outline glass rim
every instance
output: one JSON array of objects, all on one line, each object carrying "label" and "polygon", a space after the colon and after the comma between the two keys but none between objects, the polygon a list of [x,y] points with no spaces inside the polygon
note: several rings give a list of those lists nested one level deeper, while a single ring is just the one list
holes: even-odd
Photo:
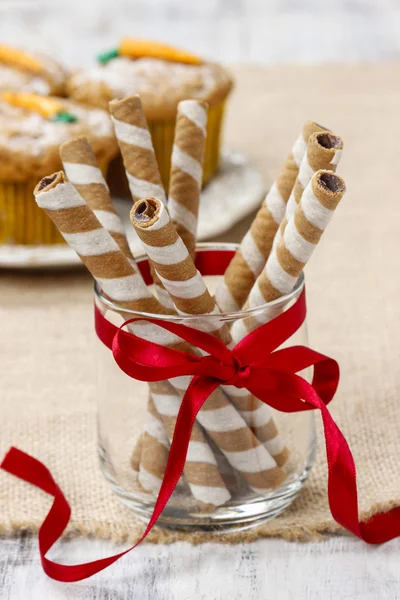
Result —
[{"label": "glass rim", "polygon": [[[110,300],[104,296],[97,281],[94,282],[94,290],[95,296],[98,300],[116,313],[123,313],[131,315],[131,318],[140,317],[162,320],[175,321],[181,323],[185,321],[193,321],[199,319],[221,320],[232,321],[250,317],[266,310],[280,306],[289,302],[301,292],[305,285],[305,281],[304,272],[302,271],[293,289],[288,293],[274,300],[259,306],[243,310],[227,312],[222,312],[219,314],[211,313],[190,315],[150,313],[138,311],[126,308]],[[235,243],[211,242],[196,243],[196,250],[203,252],[212,250],[227,251],[236,251],[240,245]],[[138,264],[148,260],[148,256],[144,253],[134,258]],[[222,275],[217,276],[222,278]]]}]

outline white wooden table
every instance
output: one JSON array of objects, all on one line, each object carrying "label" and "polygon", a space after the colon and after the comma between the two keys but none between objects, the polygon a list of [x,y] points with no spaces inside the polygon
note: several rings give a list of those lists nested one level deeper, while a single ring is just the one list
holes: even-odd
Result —
[{"label": "white wooden table", "polygon": [[[169,546],[155,545],[143,545],[105,571],[88,580],[73,584],[58,583],[47,578],[42,572],[35,538],[25,536],[17,539],[3,539],[0,545],[0,600],[7,600],[115,600],[302,600],[398,600],[400,596],[400,539],[379,547],[371,547],[353,538],[335,537],[322,542],[301,544],[271,539],[244,545],[232,545],[206,544],[194,546],[181,542]],[[124,548],[107,543],[93,540],[73,540],[60,544],[52,554],[53,559],[67,562],[78,562],[101,557]]]},{"label": "white wooden table", "polygon": [[[304,0],[202,0],[198,2],[178,0],[15,0],[0,0],[0,40],[59,53],[70,64],[89,62],[96,52],[113,47],[121,36],[126,34],[161,39],[226,62],[306,62],[395,59],[400,57],[400,3],[395,0]],[[47,579],[41,571],[36,538],[24,535],[13,539],[0,538],[0,600],[125,599],[189,600],[194,599],[353,600],[396,600],[400,598],[400,539],[379,547],[369,547],[355,539],[338,537],[317,543],[298,544],[277,540],[265,540],[246,545],[205,545],[193,547],[183,543],[167,546],[144,545],[105,572],[87,581],[72,585],[60,584]],[[59,545],[52,558],[73,562],[85,561],[116,552],[112,544],[90,540],[72,540]]]}]

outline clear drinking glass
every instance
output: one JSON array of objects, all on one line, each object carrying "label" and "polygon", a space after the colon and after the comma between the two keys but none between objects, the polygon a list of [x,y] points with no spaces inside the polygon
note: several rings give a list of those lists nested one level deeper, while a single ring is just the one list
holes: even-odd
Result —
[{"label": "clear drinking glass", "polygon": [[[296,413],[281,413],[269,407],[263,413],[266,426],[255,430],[256,436],[243,419],[247,415],[232,406],[236,398],[219,387],[217,394],[220,402],[230,404],[230,408],[214,412],[207,409],[208,399],[199,414],[183,475],[157,523],[162,526],[185,529],[226,530],[254,525],[277,515],[291,503],[302,487],[313,464],[316,446],[315,423],[312,411]],[[98,439],[101,468],[115,493],[137,516],[147,519],[151,516],[155,503],[160,474],[167,458],[173,420],[180,403],[179,392],[171,386],[175,396],[167,397],[156,388],[155,416],[149,401],[149,384],[130,378],[118,367],[110,351],[100,340],[96,340],[98,421]],[[218,316],[200,315],[193,317],[150,315],[156,319],[162,319],[200,329],[217,329],[222,323],[230,329],[235,322],[252,323],[266,321],[288,309],[298,298],[304,287],[304,280],[302,276],[295,289],[289,294],[269,304],[250,310]],[[124,311],[104,297],[96,285],[94,302],[107,320],[118,326],[130,318],[142,317],[143,313]],[[198,256],[207,251],[231,252],[237,248],[232,244],[199,244]],[[307,332],[305,323],[285,345],[307,345]],[[234,410],[244,427],[239,433],[231,424],[221,423],[227,416],[226,410]],[[276,466],[264,480],[272,482],[259,487],[258,477],[265,474],[264,466],[265,452]],[[207,284],[212,293],[221,280],[221,276],[205,276]],[[217,494],[211,489],[213,502],[206,502],[209,487],[216,486],[215,477],[219,478]],[[265,445],[258,442],[261,431],[268,433],[269,438]],[[260,466],[257,461],[261,451]],[[138,259],[139,264],[146,259]]]}]

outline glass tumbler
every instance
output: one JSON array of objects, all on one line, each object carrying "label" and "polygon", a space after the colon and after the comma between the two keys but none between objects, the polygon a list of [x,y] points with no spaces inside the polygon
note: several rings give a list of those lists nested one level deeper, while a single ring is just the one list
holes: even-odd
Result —
[{"label": "glass tumbler", "polygon": [[[181,529],[224,530],[243,528],[260,523],[277,515],[291,503],[303,486],[314,461],[316,444],[314,412],[285,413],[275,410],[254,397],[245,389],[226,384],[218,387],[205,402],[194,423],[184,469],[174,491],[157,523],[161,526]],[[176,420],[181,402],[191,378],[181,376],[165,381],[148,383],[134,379],[121,370],[108,347],[96,339],[98,422],[98,447],[102,471],[116,494],[135,515],[148,520],[152,514],[167,462]],[[107,323],[119,327],[127,320],[148,317],[208,332],[221,330],[233,332],[244,325],[248,331],[284,312],[296,302],[304,288],[303,276],[290,294],[255,309],[218,315],[172,316],[151,315],[125,310],[105,298],[95,285],[95,305]],[[223,276],[217,272],[228,264],[236,248],[234,244],[199,244],[197,251],[197,266],[204,276],[209,289],[213,293]],[[171,344],[171,334],[153,324],[137,320],[134,324],[124,326],[124,330],[161,344]],[[305,322],[283,346],[307,345],[307,331]],[[137,261],[145,277],[148,270],[146,257]],[[199,355],[200,351],[187,344],[178,348]],[[308,373],[301,373],[308,380]]]}]

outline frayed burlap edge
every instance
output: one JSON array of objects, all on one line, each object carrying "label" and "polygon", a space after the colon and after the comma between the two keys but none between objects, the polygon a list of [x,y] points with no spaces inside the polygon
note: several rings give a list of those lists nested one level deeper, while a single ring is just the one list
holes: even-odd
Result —
[{"label": "frayed burlap edge", "polygon": [[[339,524],[332,520],[318,522],[311,526],[301,522],[280,527],[279,518],[261,525],[227,533],[217,532],[197,532],[193,533],[154,527],[144,542],[154,544],[170,544],[181,541],[196,545],[207,542],[225,544],[249,543],[265,538],[282,538],[287,541],[294,542],[308,542],[323,541],[327,535],[349,534]],[[134,518],[130,532],[110,527],[108,523],[93,521],[85,525],[71,526],[63,537],[64,540],[85,537],[110,541],[116,544],[124,543],[133,545],[139,538],[145,528],[145,523]],[[11,521],[0,526],[0,535],[5,536],[28,534],[36,534],[39,530],[41,523],[24,521]],[[386,512],[393,508],[400,506],[400,498],[388,502],[375,504],[367,511],[362,511],[360,515],[361,521],[366,521],[379,512]]]}]

